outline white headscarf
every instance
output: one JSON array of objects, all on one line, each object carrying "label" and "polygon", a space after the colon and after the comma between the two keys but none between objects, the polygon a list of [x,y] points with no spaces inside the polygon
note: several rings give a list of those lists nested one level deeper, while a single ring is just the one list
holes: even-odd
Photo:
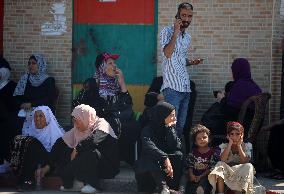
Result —
[{"label": "white headscarf", "polygon": [[64,136],[63,137],[64,142],[71,148],[75,148],[79,142],[85,139],[91,135],[95,130],[99,130],[104,132],[110,135],[114,138],[117,139],[117,137],[114,132],[109,123],[105,120],[105,119],[97,117],[95,109],[89,106],[89,105],[82,104],[75,107],[71,115],[76,118],[82,121],[85,127],[86,125],[87,129],[87,130],[83,132],[79,131],[75,126],[70,131],[66,132]]},{"label": "white headscarf", "polygon": [[[60,126],[57,121],[51,110],[48,106],[38,106],[33,110],[32,117],[32,121],[31,126],[26,129],[26,135],[32,136],[39,140],[48,152],[50,152],[53,146],[57,139],[63,136],[65,132]],[[47,126],[42,129],[38,129],[35,127],[34,116],[35,112],[37,111],[40,110],[44,113],[47,125]]]},{"label": "white headscarf", "polygon": [[47,64],[45,60],[42,55],[38,54],[34,54],[36,55],[31,55],[35,57],[38,65],[38,72],[35,74],[33,74],[29,73],[29,71],[21,77],[15,89],[13,96],[22,95],[24,94],[28,78],[29,80],[30,81],[32,86],[37,87],[39,86],[49,77],[47,73]]},{"label": "white headscarf", "polygon": [[10,74],[10,70],[8,68],[4,67],[3,67],[1,68],[0,69],[0,79],[1,77],[0,82],[0,90],[7,85],[8,82],[9,84]]}]

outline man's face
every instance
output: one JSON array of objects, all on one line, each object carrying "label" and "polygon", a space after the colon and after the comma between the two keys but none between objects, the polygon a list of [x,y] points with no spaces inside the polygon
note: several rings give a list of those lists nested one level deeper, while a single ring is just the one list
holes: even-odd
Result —
[{"label": "man's face", "polygon": [[193,15],[193,11],[190,9],[181,9],[180,12],[180,17],[182,21],[183,25],[182,24],[182,28],[187,28],[190,24],[192,20]]}]

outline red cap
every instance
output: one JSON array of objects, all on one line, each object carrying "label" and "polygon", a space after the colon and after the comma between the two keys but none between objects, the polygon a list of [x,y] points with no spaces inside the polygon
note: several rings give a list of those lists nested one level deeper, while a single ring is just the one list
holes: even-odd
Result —
[{"label": "red cap", "polygon": [[119,55],[117,54],[111,54],[106,52],[102,54],[103,56],[103,58],[105,61],[109,59],[109,58],[113,58],[111,59],[115,60],[119,58]]}]

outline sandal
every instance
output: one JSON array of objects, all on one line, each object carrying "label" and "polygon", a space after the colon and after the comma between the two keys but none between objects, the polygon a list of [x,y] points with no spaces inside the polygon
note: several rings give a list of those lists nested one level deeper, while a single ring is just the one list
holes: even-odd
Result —
[{"label": "sandal", "polygon": [[277,176],[277,175],[282,173],[283,172],[277,170],[271,173],[269,173],[263,176],[266,178],[273,179],[273,177]]},{"label": "sandal", "polygon": [[284,173],[279,173],[271,177],[272,179],[279,180],[283,180],[284,178]]}]

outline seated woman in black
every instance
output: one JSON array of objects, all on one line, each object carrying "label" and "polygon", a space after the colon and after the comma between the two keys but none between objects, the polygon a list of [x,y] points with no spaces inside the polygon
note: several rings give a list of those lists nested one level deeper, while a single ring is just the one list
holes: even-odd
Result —
[{"label": "seated woman in black", "polygon": [[35,185],[35,173],[37,169],[40,170],[41,176],[44,176],[48,170],[45,166],[49,163],[50,153],[54,144],[58,138],[62,137],[65,131],[60,127],[57,121],[50,108],[46,106],[39,106],[34,109],[32,116],[32,123],[26,131],[26,135],[19,135],[15,137],[11,157],[10,163],[12,168],[19,177],[18,190],[25,190],[32,189]]},{"label": "seated woman in black", "polygon": [[132,164],[134,163],[134,145],[139,136],[140,128],[139,124],[135,121],[132,108],[132,98],[128,92],[122,71],[118,68],[114,61],[120,56],[116,54],[110,54],[105,52],[97,56],[96,61],[96,72],[94,78],[90,78],[86,80],[83,90],[79,94],[75,100],[73,101],[73,105],[77,105],[79,104],[86,103],[96,109],[100,117],[105,118],[109,122],[116,134],[119,138],[119,146],[120,150],[124,150],[120,154],[120,159]]},{"label": "seated woman in black", "polygon": [[33,107],[44,105],[50,107],[53,112],[55,108],[54,103],[56,96],[55,79],[47,74],[47,65],[42,55],[33,55],[29,58],[28,65],[28,72],[21,77],[17,85],[13,95],[15,96],[16,102],[19,109],[23,109],[27,110]]},{"label": "seated woman in black", "polygon": [[[64,191],[73,190],[80,191],[83,193],[95,193],[97,189],[100,189],[99,180],[102,178],[113,178],[119,171],[119,161],[118,154],[117,137],[108,122],[104,119],[98,117],[94,108],[87,105],[82,104],[75,107],[71,115],[73,116],[74,126],[70,131],[66,132],[64,136],[57,141],[53,147],[52,152],[51,165],[46,168],[54,169],[58,173],[62,180],[63,184],[60,189]],[[78,181],[79,181],[85,184],[79,184]]]},{"label": "seated woman in black", "polygon": [[176,122],[175,107],[168,103],[164,102],[161,102],[152,108],[151,113],[151,118],[148,125],[144,128],[143,128],[141,136],[143,148],[142,149],[142,156],[138,159],[135,172],[139,191],[148,192],[153,192],[156,186],[159,192],[165,194],[170,193],[170,189],[178,189],[179,184],[179,180],[181,176],[182,160],[181,143],[175,131],[174,126]]},{"label": "seated woman in black", "polygon": [[17,111],[15,107],[15,104],[13,100],[13,93],[16,86],[16,84],[14,81],[10,80],[10,71],[11,69],[9,64],[4,58],[0,57],[0,113],[0,127],[1,131],[0,144],[1,149],[0,150],[0,173],[5,173],[8,169],[8,162],[3,160],[8,158],[9,152],[9,148],[10,142],[19,131],[21,127],[16,121],[17,117]]},{"label": "seated woman in black", "polygon": [[272,165],[274,168],[275,172],[268,176],[271,178],[279,180],[283,180],[284,178],[284,165],[283,167],[284,159],[284,154],[281,148],[283,148],[284,144],[283,138],[284,136],[284,130],[283,132],[284,126],[284,119],[283,119],[276,121],[267,126],[263,127],[262,130],[269,130],[270,132],[268,143],[268,155]]},{"label": "seated woman in black", "polygon": [[[247,59],[243,58],[238,58],[233,61],[231,68],[234,81],[230,84],[230,88],[229,92],[223,93],[218,93],[218,100],[221,103],[214,104],[218,106],[212,108],[205,114],[212,114],[204,116],[206,117],[210,116],[211,118],[203,118],[203,124],[211,130],[212,135],[219,134],[225,134],[225,123],[234,120],[238,120],[238,115],[241,107],[243,103],[250,97],[261,93],[262,91],[258,85],[254,81],[252,78],[250,64]],[[241,124],[245,127],[244,135],[245,139],[248,134],[248,130],[253,116],[253,112],[254,106],[250,104],[248,113],[245,117],[245,121]],[[218,122],[214,123],[214,125],[224,124],[223,127],[216,129],[212,128],[212,125],[208,123],[209,119],[214,121],[218,119]]]}]

